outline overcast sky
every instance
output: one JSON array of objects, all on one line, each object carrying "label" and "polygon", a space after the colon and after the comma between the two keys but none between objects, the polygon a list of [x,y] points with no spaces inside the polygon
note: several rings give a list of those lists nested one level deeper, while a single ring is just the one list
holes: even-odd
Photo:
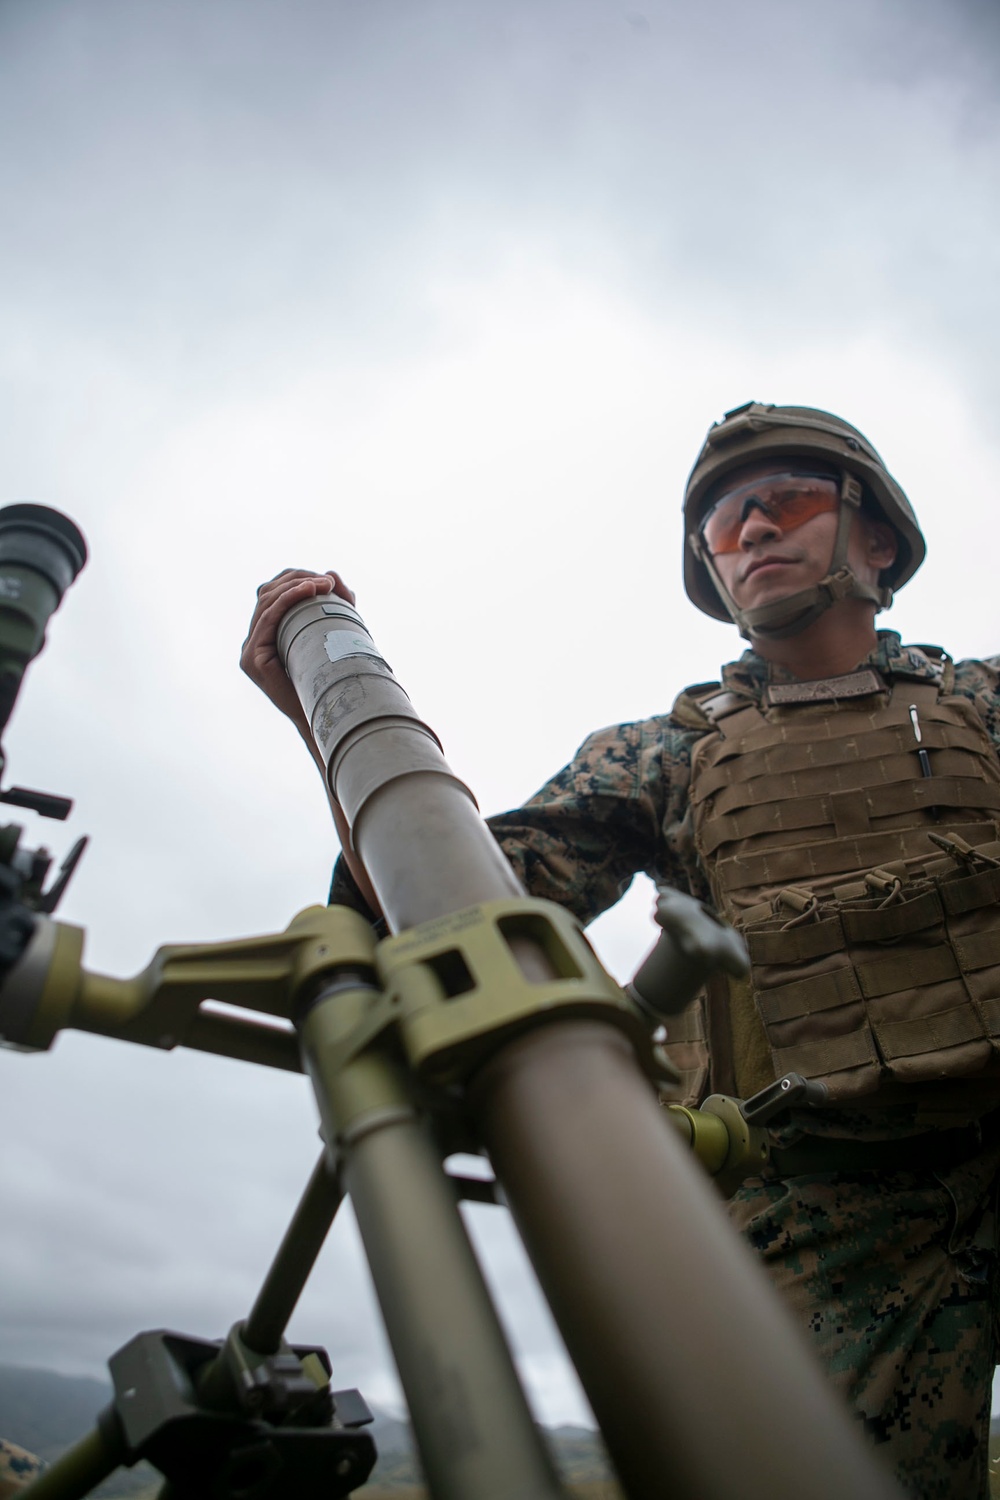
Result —
[{"label": "overcast sky", "polygon": [[[685,684],[710,679],[740,648],[734,631],[697,615],[680,590],[682,485],[709,423],[748,399],[823,405],[870,435],[916,505],[931,556],[884,623],[966,657],[1000,651],[996,586],[1000,117],[1000,11],[988,0],[840,0],[840,4],[559,0],[0,0],[0,500],[34,500],[67,510],[89,537],[92,559],[55,620],[7,735],[8,778],[75,797],[70,826],[28,824],[29,839],[63,851],[80,831],[94,840],[59,916],[87,927],[87,962],[113,973],[135,972],[161,943],[274,930],[325,893],[336,844],[319,780],[295,734],[236,670],[256,585],[286,565],[341,569],[384,653],[487,813],[531,794],[596,726],[664,710]],[[164,1325],[215,1337],[245,1312],[319,1149],[307,1084],[229,1062],[66,1035],[43,1057],[0,1056],[0,1359],[92,1373],[137,1329]],[[337,1380],[384,1402],[396,1393],[348,1215],[336,1227],[292,1333],[331,1347]],[[471,1215],[540,1412],[548,1421],[579,1417],[582,1408],[499,1210]],[[628,975],[651,942],[649,884],[643,880],[591,933],[615,973]]]}]

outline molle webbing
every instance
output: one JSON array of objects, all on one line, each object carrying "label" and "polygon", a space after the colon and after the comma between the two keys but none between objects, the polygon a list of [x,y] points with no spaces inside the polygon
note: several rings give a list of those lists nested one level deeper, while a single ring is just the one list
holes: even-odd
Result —
[{"label": "molle webbing", "polygon": [[[726,816],[716,816],[705,835],[704,852],[709,855],[722,845],[773,831],[777,825],[787,830],[812,829],[832,824],[837,838],[870,833],[873,813],[869,796],[841,788],[821,794],[800,797],[780,811],[780,823],[776,820],[774,804],[758,804]],[[949,805],[997,809],[1000,801],[997,788],[971,778],[935,778],[931,780],[896,782],[883,789],[878,799],[879,812],[885,816],[908,814]],[[884,854],[874,862],[885,863]],[[722,797],[717,808],[722,811]]]},{"label": "molle webbing", "polygon": [[982,845],[964,861],[966,870],[978,859],[985,867],[962,874],[963,861],[931,861],[936,872],[923,878],[895,879],[890,897],[882,893],[818,902],[814,918],[796,927],[790,910],[743,927],[753,967],[754,999],[770,1044],[776,1073],[793,1070],[825,1078],[837,1098],[872,1091],[885,1076],[900,1082],[974,1075],[995,1067],[1000,1026],[1000,865],[986,864],[1000,857],[1000,842]]},{"label": "molle webbing", "polygon": [[[983,728],[967,699],[940,697],[937,685],[902,681],[886,704],[880,695],[847,704],[806,704],[762,711],[747,702],[725,702],[716,717],[718,733],[700,742],[695,751],[691,793],[699,852],[712,862],[712,883],[724,904],[744,908],[790,884],[828,885],[852,873],[899,861],[921,861],[930,854],[925,829],[942,821],[972,844],[992,837],[991,821],[1000,815],[1000,767]],[[910,708],[916,708],[923,748],[930,758],[932,777],[922,777]]]},{"label": "molle webbing", "polygon": [[[751,955],[754,1012],[768,1044],[775,1077],[792,1070],[826,1081],[835,1100],[863,1096],[889,1084],[1000,1072],[1000,842],[1000,762],[970,701],[952,694],[949,663],[940,683],[898,680],[891,691],[837,699],[835,679],[827,700],[764,707],[730,692],[699,695],[699,705],[715,728],[694,746],[690,794],[697,845],[722,912],[743,930]],[[718,1016],[699,1022],[692,1014],[671,1027],[671,1043],[683,1031],[688,1064],[718,1029]],[[952,854],[944,858],[930,835],[943,836]],[[732,1028],[749,1036],[749,1015]],[[730,1011],[749,1003],[734,991]]]},{"label": "molle webbing", "polygon": [[729,1021],[729,997],[731,993],[745,991],[744,1008],[749,1014],[750,984],[745,980],[729,980],[721,973],[710,976],[706,988],[708,1003],[704,1004],[698,999],[670,1020],[668,1050],[671,1061],[680,1073],[679,1085],[685,1100],[697,1101],[705,1096],[711,1070],[713,1092],[734,1093],[737,1089],[736,1060],[734,1056],[734,1041],[746,1044],[746,1037],[734,1037]]},{"label": "molle webbing", "polygon": [[[732,905],[731,894],[739,892],[739,905],[748,905],[748,894],[757,902],[763,889],[777,890],[788,885],[830,883],[830,877],[842,877],[851,872],[879,867],[891,863],[925,858],[927,854],[925,830],[918,829],[833,839],[808,847],[770,850],[720,861],[714,884],[725,905]],[[948,822],[948,830],[959,834],[969,842],[990,840],[994,835],[993,825]]]},{"label": "molle webbing", "polygon": [[[902,742],[904,733],[880,731],[881,746],[871,746],[853,737],[826,743],[806,738],[808,760],[805,764],[800,742],[789,740],[767,751],[749,752],[740,768],[741,781],[734,786],[729,766],[735,757],[727,756],[706,771],[704,786],[698,786],[698,802],[717,792],[721,793],[717,811],[726,811],[745,802],[763,804],[812,791],[872,789],[874,785],[889,785],[912,773],[915,748],[911,730],[908,745]],[[938,726],[930,726],[924,735],[923,748],[935,752],[935,777],[959,775],[968,765],[968,757],[981,751],[981,741],[968,734],[934,732]],[[865,760],[859,757],[861,749],[867,754]]]},{"label": "molle webbing", "polygon": [[[680,1074],[679,1082],[680,1096],[685,1102],[698,1103],[708,1092],[710,1065],[706,1027],[707,1015],[703,996],[699,995],[677,1015],[671,1017],[668,1029],[669,1043],[666,1050],[672,1063]],[[670,1099],[675,1098],[671,1090]]]}]

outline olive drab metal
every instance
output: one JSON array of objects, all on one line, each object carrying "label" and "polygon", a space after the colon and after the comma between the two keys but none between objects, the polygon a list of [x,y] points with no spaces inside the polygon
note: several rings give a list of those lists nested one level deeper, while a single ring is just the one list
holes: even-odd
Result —
[{"label": "olive drab metal", "polygon": [[[910,503],[867,438],[842,418],[815,408],[749,403],[733,410],[711,428],[687,482],[684,504],[684,578],[687,595],[700,610],[718,619],[736,621],[743,635],[775,639],[801,630],[841,597],[866,598],[880,610],[889,607],[893,592],[910,579],[924,560],[925,544]],[[726,475],[750,463],[791,458],[809,459],[833,465],[841,474],[841,518],[828,575],[815,586],[783,600],[742,612],[724,587],[711,557],[701,545],[697,531],[708,501]],[[866,500],[892,528],[898,541],[898,555],[874,589],[858,580],[846,560],[850,517]]]},{"label": "olive drab metal", "polygon": [[[392,935],[379,941],[363,916],[343,906],[307,908],[281,932],[228,942],[163,948],[133,980],[97,974],[82,965],[83,931],[47,917],[53,902],[25,883],[37,861],[15,856],[17,837],[0,840],[0,929],[0,1039],[39,1051],[70,1027],[164,1049],[183,1045],[310,1076],[324,1150],[250,1313],[220,1341],[154,1329],[138,1335],[109,1360],[115,1396],[94,1429],[30,1485],[25,1500],[78,1500],[115,1468],[148,1458],[167,1478],[166,1494],[222,1500],[337,1500],[364,1485],[375,1457],[359,1392],[333,1389],[325,1350],[287,1343],[284,1332],[341,1199],[350,1194],[433,1500],[556,1500],[565,1493],[536,1425],[458,1207],[461,1197],[509,1205],[630,1500],[658,1500],[666,1492],[709,1500],[798,1500],[805,1486],[814,1500],[890,1500],[896,1491],[833,1396],[765,1275],[732,1231],[691,1150],[725,1178],[766,1153],[762,1125],[811,1086],[790,1076],[755,1100],[707,1100],[705,1113],[660,1108],[656,1086],[666,1077],[644,1016],[601,966],[574,919],[557,906],[527,898],[429,729],[420,721],[355,610],[321,598],[288,612],[278,644]],[[489,1157],[495,1180],[468,1182],[451,1174],[448,1161],[471,1150]],[[682,929],[675,963],[661,951],[649,974],[687,983],[693,962]],[[712,925],[695,946],[741,969],[743,956]]]},{"label": "olive drab metal", "polygon": [[[706,1200],[674,1131],[666,1128],[648,1074],[648,1053],[616,999],[592,972],[585,940],[556,929],[546,903],[510,900],[511,867],[497,861],[495,842],[352,607],[325,596],[293,606],[279,627],[278,646],[324,761],[330,790],[349,818],[352,842],[379,897],[392,936],[387,940],[389,995],[413,1006],[420,1032],[403,1024],[399,1036],[424,1075],[465,1091],[468,1123],[486,1149],[628,1496],[660,1500],[666,1479],[680,1493],[727,1500],[735,1492],[760,1500],[801,1493],[803,1464],[809,1464],[812,1493],[844,1494],[881,1481],[856,1469],[855,1433],[816,1408],[816,1375],[775,1297],[727,1236],[719,1204]],[[401,1377],[415,1416],[427,1399],[425,1351],[435,1328],[420,1316],[417,1277],[411,1311],[401,1307],[395,1280],[413,1256],[381,1263],[365,1194],[356,1209]],[[691,1436],[706,1405],[728,1413],[723,1462]],[[468,1368],[461,1375],[463,1411],[477,1410],[483,1432],[496,1431],[489,1392]],[[378,1116],[368,1140],[390,1139],[397,1122]],[[324,1133],[352,1144],[354,1127],[332,1119]],[[392,1175],[387,1164],[380,1202],[392,1188],[405,1192],[405,1177]],[[532,1014],[517,997],[534,987],[540,999]],[[442,1490],[454,1461],[437,1471]]]},{"label": "olive drab metal", "polygon": [[891,691],[871,669],[822,682],[771,686],[761,707],[737,693],[703,689],[687,698],[686,713],[699,704],[707,730],[693,750],[690,794],[696,842],[720,911],[743,933],[751,959],[751,981],[697,1001],[671,1029],[671,1059],[684,1070],[689,1097],[706,1087],[710,1051],[733,1059],[735,1091],[751,1093],[790,1070],[826,1083],[831,1101],[889,1092],[916,1081],[967,1079],[970,1115],[977,1114],[976,1078],[993,1098],[1000,1068],[1000,766],[981,719],[968,699],[952,692],[950,662],[943,658],[937,682],[896,679]]}]

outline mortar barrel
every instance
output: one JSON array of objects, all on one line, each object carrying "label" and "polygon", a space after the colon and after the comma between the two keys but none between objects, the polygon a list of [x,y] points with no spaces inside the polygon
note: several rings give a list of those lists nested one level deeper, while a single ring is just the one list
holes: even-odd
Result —
[{"label": "mortar barrel", "polygon": [[[814,1364],[789,1313],[726,1221],[723,1209],[671,1131],[627,1041],[609,1025],[576,1019],[549,1022],[501,1047],[473,1081],[468,1100],[538,1275],[631,1500],[660,1500],[669,1493],[715,1500],[797,1500],[805,1492],[816,1500],[886,1500],[897,1492],[872,1460]],[[354,843],[392,932],[521,889],[465,789],[450,769],[431,730],[420,721],[356,611],[336,598],[296,605],[282,623],[278,645],[326,765],[331,793],[345,811]],[[547,972],[543,954],[534,954],[540,979]]]}]

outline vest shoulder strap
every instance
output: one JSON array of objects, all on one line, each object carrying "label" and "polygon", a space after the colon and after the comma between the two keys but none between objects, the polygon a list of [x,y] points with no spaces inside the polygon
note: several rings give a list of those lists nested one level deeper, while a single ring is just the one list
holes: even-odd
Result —
[{"label": "vest shoulder strap", "polygon": [[947,652],[939,646],[925,643],[913,643],[907,649],[918,651],[932,661],[941,663],[951,660]]},{"label": "vest shoulder strap", "polygon": [[766,719],[760,708],[746,697],[727,690],[722,690],[703,700],[700,705],[712,728],[724,739],[729,735],[745,733],[766,723]]},{"label": "vest shoulder strap", "polygon": [[670,717],[684,727],[708,731],[711,727],[711,722],[702,706],[702,700],[713,696],[721,691],[721,685],[718,681],[693,685],[683,690],[676,698],[670,712]]},{"label": "vest shoulder strap", "polygon": [[955,669],[953,658],[942,648],[932,644],[921,643],[908,645],[907,650],[919,652],[932,664],[940,667],[940,691],[942,696],[950,695],[954,691]]},{"label": "vest shoulder strap", "polygon": [[765,722],[763,714],[747,697],[723,688],[720,683],[707,683],[686,689],[675,702],[671,715],[687,727],[701,729],[707,734],[713,730],[724,738],[727,731],[722,727],[730,718],[735,721],[728,727],[730,731],[742,732]]}]

